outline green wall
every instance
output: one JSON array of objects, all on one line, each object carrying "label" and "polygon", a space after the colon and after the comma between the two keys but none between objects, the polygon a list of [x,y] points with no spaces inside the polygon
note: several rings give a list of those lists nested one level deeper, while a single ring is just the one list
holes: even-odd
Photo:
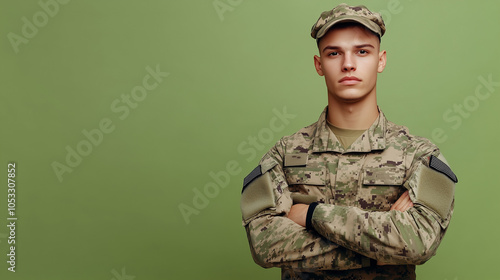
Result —
[{"label": "green wall", "polygon": [[[253,263],[240,217],[239,202],[242,180],[257,164],[260,157],[280,138],[316,121],[326,103],[326,91],[323,79],[313,69],[313,56],[318,51],[308,32],[321,12],[334,7],[339,1],[260,0],[126,1],[69,0],[13,1],[1,0],[0,5],[0,167],[0,261],[1,279],[190,279],[279,279],[279,269],[265,270]],[[496,279],[500,229],[495,216],[500,210],[497,200],[500,190],[494,176],[498,173],[498,126],[500,98],[500,17],[500,3],[493,1],[458,1],[385,0],[364,2],[371,10],[382,11],[388,30],[381,43],[388,56],[387,68],[379,77],[378,89],[379,105],[391,121],[408,126],[414,134],[430,138],[439,145],[460,180],[456,190],[456,208],[448,232],[435,257],[416,270],[420,279]],[[7,202],[7,164],[16,162],[16,273],[8,271],[9,236]]]}]

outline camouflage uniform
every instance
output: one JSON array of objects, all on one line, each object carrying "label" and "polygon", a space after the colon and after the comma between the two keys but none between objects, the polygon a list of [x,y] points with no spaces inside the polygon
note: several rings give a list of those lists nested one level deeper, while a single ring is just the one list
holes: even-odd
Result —
[{"label": "camouflage uniform", "polygon": [[[382,112],[374,123],[347,150],[342,146],[326,123],[327,108],[317,122],[290,136],[283,137],[262,159],[259,166],[245,179],[242,200],[243,225],[245,226],[253,258],[262,267],[282,267],[282,279],[415,279],[415,265],[424,263],[434,254],[446,230],[453,211],[455,176],[448,167],[438,148],[426,139],[411,135],[406,127],[397,125],[387,120]],[[310,204],[306,229],[286,217],[293,203]],[[389,212],[391,206],[407,189],[415,206],[404,212],[393,210]],[[387,264],[383,266],[376,265],[376,259]]]}]

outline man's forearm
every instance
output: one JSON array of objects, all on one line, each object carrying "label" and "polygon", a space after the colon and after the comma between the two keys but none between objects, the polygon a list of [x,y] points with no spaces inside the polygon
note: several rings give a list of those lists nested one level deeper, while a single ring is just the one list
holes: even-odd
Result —
[{"label": "man's forearm", "polygon": [[[318,203],[312,203],[311,205],[297,204],[293,205],[287,217],[296,223],[301,226],[306,227],[309,229],[313,229],[312,220],[312,216],[316,207],[317,207]],[[392,205],[391,210],[395,210],[403,212],[414,206],[409,196],[409,192],[407,191]],[[383,265],[387,263],[385,263],[379,261],[378,264]]]},{"label": "man's forearm", "polygon": [[444,233],[439,223],[433,219],[427,209],[418,205],[403,212],[396,211],[382,212],[368,212],[355,207],[349,207],[319,204],[314,211],[310,222],[317,232],[331,241],[356,252],[388,264],[422,264],[434,255]]},{"label": "man's forearm", "polygon": [[264,216],[254,220],[247,225],[246,229],[253,257],[256,263],[263,267],[284,267],[297,269],[305,271],[312,270],[342,270],[359,268],[370,265],[370,260],[363,256],[330,241],[316,233],[308,230],[289,219],[283,216]]}]

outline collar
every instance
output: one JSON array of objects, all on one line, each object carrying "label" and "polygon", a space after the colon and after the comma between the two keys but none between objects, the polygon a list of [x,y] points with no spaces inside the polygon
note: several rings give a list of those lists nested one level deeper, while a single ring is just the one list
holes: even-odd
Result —
[{"label": "collar", "polygon": [[379,108],[379,115],[372,125],[347,149],[345,150],[334,134],[328,127],[326,118],[328,107],[326,107],[321,114],[317,123],[317,128],[314,135],[313,142],[313,152],[337,152],[341,153],[358,152],[370,152],[374,150],[384,150],[386,147],[386,142],[385,135],[387,124],[387,119]]}]

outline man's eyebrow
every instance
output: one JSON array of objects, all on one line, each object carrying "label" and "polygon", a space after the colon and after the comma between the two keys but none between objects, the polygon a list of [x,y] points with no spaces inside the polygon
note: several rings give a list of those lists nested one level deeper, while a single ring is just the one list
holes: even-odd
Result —
[{"label": "man's eyebrow", "polygon": [[360,44],[362,45],[357,45],[354,47],[359,48],[364,48],[368,47],[375,48],[373,45],[369,44]]},{"label": "man's eyebrow", "polygon": [[323,52],[327,50],[337,50],[341,49],[340,47],[336,46],[326,46],[323,50]]},{"label": "man's eyebrow", "polygon": [[[361,45],[356,45],[353,47],[357,49],[362,48],[367,48],[367,47],[375,49],[375,47],[371,44],[359,44]],[[339,50],[343,48],[336,46],[326,46],[323,50],[323,52],[327,50]]]}]

